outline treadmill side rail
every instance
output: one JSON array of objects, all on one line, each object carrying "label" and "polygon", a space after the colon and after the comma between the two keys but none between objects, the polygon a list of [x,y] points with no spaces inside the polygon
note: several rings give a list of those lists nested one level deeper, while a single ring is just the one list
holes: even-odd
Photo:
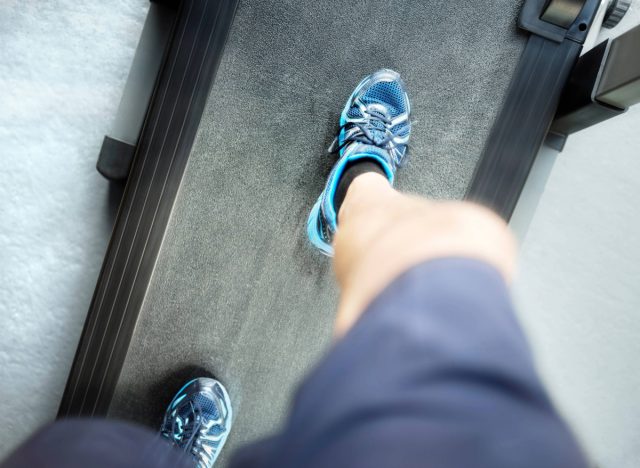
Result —
[{"label": "treadmill side rail", "polygon": [[[107,413],[146,291],[185,167],[194,141],[205,103],[218,67],[236,9],[239,0],[183,0],[181,4],[139,140],[115,227],[110,241],[58,413],[58,417],[103,415]],[[139,229],[141,225],[158,229]]]},{"label": "treadmill side rail", "polygon": [[581,9],[573,6],[575,21],[565,28],[544,20],[545,11],[561,0],[528,0],[523,7],[518,26],[532,33],[517,68],[505,102],[490,134],[468,191],[465,198],[484,204],[493,209],[506,220],[510,219],[531,168],[548,132],[559,104],[562,91],[576,62],[600,4],[600,0],[583,0]]}]

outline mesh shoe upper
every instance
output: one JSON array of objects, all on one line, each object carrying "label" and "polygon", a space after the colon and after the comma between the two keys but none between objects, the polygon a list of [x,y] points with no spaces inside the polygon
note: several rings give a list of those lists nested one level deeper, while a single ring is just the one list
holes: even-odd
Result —
[{"label": "mesh shoe upper", "polygon": [[161,435],[166,438],[174,445],[190,455],[198,468],[211,468],[220,452],[227,438],[231,425],[232,412],[229,397],[223,386],[217,380],[206,378],[200,378],[189,382],[177,393],[167,410],[161,429]]},{"label": "mesh shoe upper", "polygon": [[410,105],[403,83],[398,73],[391,70],[383,69],[363,79],[349,98],[341,115],[339,133],[328,151],[338,153],[339,157],[330,174],[325,188],[312,210],[308,219],[307,230],[309,238],[314,245],[327,255],[333,255],[332,240],[337,230],[337,215],[334,203],[335,192],[341,176],[347,164],[363,159],[371,159],[378,163],[384,170],[392,185],[396,169],[406,161],[407,148],[411,127],[409,119]]},{"label": "mesh shoe upper", "polygon": [[410,123],[408,119],[410,111],[410,104],[399,75],[391,70],[382,70],[364,79],[347,103],[341,117],[341,130],[337,140],[340,147],[352,141],[359,141],[363,143],[370,143],[390,152],[395,166],[401,164],[406,152],[408,139],[410,134]]}]

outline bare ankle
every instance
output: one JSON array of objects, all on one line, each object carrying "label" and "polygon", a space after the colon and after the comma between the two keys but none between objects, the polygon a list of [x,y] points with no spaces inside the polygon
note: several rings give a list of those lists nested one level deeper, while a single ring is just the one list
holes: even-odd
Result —
[{"label": "bare ankle", "polygon": [[377,173],[371,172],[360,175],[355,178],[349,187],[346,197],[338,214],[339,224],[341,224],[345,218],[355,211],[372,206],[376,201],[389,196],[390,193],[395,193],[387,178]]}]

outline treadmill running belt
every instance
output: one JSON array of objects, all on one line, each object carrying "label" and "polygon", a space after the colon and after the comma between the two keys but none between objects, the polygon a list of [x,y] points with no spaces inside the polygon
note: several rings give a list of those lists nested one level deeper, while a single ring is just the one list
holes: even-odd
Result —
[{"label": "treadmill running belt", "polygon": [[[276,430],[283,420],[296,385],[330,345],[337,294],[329,260],[311,249],[305,239],[305,220],[333,163],[326,150],[334,136],[344,102],[362,77],[382,67],[398,70],[407,84],[414,113],[409,165],[398,173],[398,188],[438,198],[463,198],[495,117],[500,108],[527,38],[515,28],[521,1],[462,2],[430,1],[241,0],[192,150],[109,411],[110,415],[157,427],[174,392],[200,368],[225,382],[232,398],[236,420],[220,463],[224,466],[233,448]],[[318,411],[331,400],[318,403]]]}]

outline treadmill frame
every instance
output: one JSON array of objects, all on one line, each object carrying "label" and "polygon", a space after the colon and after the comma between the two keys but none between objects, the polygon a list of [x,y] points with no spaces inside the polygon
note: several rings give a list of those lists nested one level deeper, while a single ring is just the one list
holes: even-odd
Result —
[{"label": "treadmill frame", "polygon": [[[160,248],[209,92],[219,64],[239,0],[182,0],[140,136],[122,202],[60,406],[57,417],[105,415],[108,411]],[[510,216],[555,113],[562,89],[577,58],[600,0],[584,0],[585,6],[569,30],[540,20],[548,0],[526,0],[518,25],[532,34],[521,58],[504,103],[478,165],[467,198],[487,203],[506,217]]]},{"label": "treadmill frame", "polygon": [[108,410],[161,244],[179,186],[198,128],[207,98],[218,67],[239,0],[183,0],[180,5],[141,133],[114,229],[105,257],[58,413],[58,417],[104,415]]}]

